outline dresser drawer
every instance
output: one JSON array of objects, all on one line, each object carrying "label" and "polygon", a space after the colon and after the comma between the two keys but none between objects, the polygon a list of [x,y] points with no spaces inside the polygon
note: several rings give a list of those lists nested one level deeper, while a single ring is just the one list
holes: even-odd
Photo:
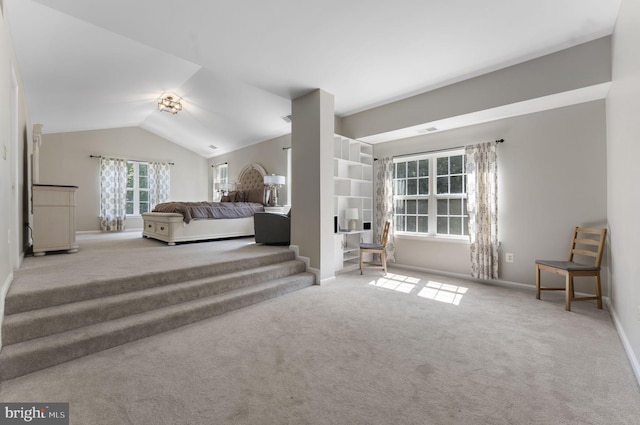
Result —
[{"label": "dresser drawer", "polygon": [[155,223],[155,233],[166,236],[168,236],[169,232],[169,225],[164,223]]}]

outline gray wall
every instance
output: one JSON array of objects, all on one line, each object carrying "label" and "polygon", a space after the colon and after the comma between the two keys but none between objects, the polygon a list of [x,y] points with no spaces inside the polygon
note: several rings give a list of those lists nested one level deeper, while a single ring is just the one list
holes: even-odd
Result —
[{"label": "gray wall", "polygon": [[[167,161],[176,163],[171,168],[171,201],[192,201],[209,199],[207,165],[207,160],[197,154],[139,128],[126,128],[51,134],[45,134],[40,152],[40,183],[46,184],[74,185],[79,186],[76,196],[76,225],[78,231],[100,231],[99,209],[100,203],[99,169],[100,159],[90,158],[90,154],[144,161]],[[126,229],[142,229],[142,220],[138,217],[127,217]]]},{"label": "gray wall", "polygon": [[640,2],[633,0],[624,0],[619,13],[618,20],[613,37],[613,82],[607,101],[607,106],[608,214],[610,229],[611,260],[610,265],[612,288],[611,299],[614,319],[624,345],[632,361],[636,376],[640,382],[640,366],[639,362],[640,350],[640,263],[639,258],[640,224],[637,213],[640,210],[638,160],[640,153],[640,57],[637,52],[640,44]]},{"label": "gray wall", "polygon": [[[287,175],[287,150],[282,148],[291,148],[291,134],[286,135],[276,138],[232,152],[214,157],[209,159],[209,182],[208,189],[210,194],[212,194],[213,169],[212,165],[227,162],[228,164],[229,179],[236,182],[240,172],[247,164],[256,163],[262,166],[268,174],[282,175],[286,177],[286,185],[290,184],[290,176]],[[289,205],[289,200],[287,197],[287,187],[283,187],[279,192],[279,203],[285,205]]]},{"label": "gray wall", "polygon": [[[461,146],[504,138],[506,142],[498,146],[499,192],[498,226],[500,245],[500,280],[535,285],[534,259],[563,259],[567,257],[572,228],[577,225],[606,226],[606,147],[605,102],[601,100],[578,105],[516,117],[454,130],[374,145],[374,156],[378,158]],[[414,237],[396,237],[396,260],[398,264],[419,268],[464,274],[470,273],[468,244],[454,243]],[[514,254],[514,263],[504,263],[504,256],[508,252]],[[591,286],[585,286],[578,280],[577,290],[591,290]],[[561,280],[551,275],[543,276],[550,283]]]}]

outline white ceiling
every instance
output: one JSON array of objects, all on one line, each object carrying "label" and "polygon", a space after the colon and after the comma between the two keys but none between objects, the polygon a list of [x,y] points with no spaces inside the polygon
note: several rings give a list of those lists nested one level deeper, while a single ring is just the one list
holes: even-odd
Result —
[{"label": "white ceiling", "polygon": [[[198,153],[206,158],[289,133],[291,127],[280,118],[291,113],[291,100],[319,87],[335,96],[336,115],[345,116],[611,34],[621,0],[398,0],[393,2],[364,0],[239,0],[231,1],[209,0],[4,0],[33,123],[42,123],[46,133],[138,126]],[[157,99],[167,91],[183,98],[184,110],[175,116],[156,110]],[[488,110],[481,120],[494,119]]]}]

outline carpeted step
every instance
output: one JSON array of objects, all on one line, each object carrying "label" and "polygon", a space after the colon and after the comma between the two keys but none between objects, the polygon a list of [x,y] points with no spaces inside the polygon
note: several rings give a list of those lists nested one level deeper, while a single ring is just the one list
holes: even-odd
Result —
[{"label": "carpeted step", "polygon": [[306,269],[304,263],[297,260],[291,260],[231,273],[149,288],[126,293],[18,313],[5,316],[2,328],[2,339],[5,346],[90,325],[101,322],[140,313],[161,307],[210,296],[227,291],[300,273]]},{"label": "carpeted step", "polygon": [[93,353],[156,334],[214,316],[313,285],[316,276],[307,272],[297,274],[233,290],[208,297],[176,304],[129,316],[103,322],[81,328],[6,346],[0,352],[0,380],[7,380]]},{"label": "carpeted step", "polygon": [[5,315],[13,314],[32,310],[119,294],[191,280],[219,274],[225,274],[295,259],[294,251],[280,251],[275,253],[200,266],[177,269],[170,271],[162,271],[112,279],[105,277],[105,279],[77,284],[20,292],[20,288],[11,288],[5,299]]}]

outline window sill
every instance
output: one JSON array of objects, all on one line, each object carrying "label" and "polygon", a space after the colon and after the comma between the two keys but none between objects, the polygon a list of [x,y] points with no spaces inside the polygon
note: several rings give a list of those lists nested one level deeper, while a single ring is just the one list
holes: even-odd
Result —
[{"label": "window sill", "polygon": [[416,240],[432,242],[462,244],[469,245],[469,237],[456,237],[437,235],[422,235],[400,232],[394,234],[394,237],[399,239]]}]

